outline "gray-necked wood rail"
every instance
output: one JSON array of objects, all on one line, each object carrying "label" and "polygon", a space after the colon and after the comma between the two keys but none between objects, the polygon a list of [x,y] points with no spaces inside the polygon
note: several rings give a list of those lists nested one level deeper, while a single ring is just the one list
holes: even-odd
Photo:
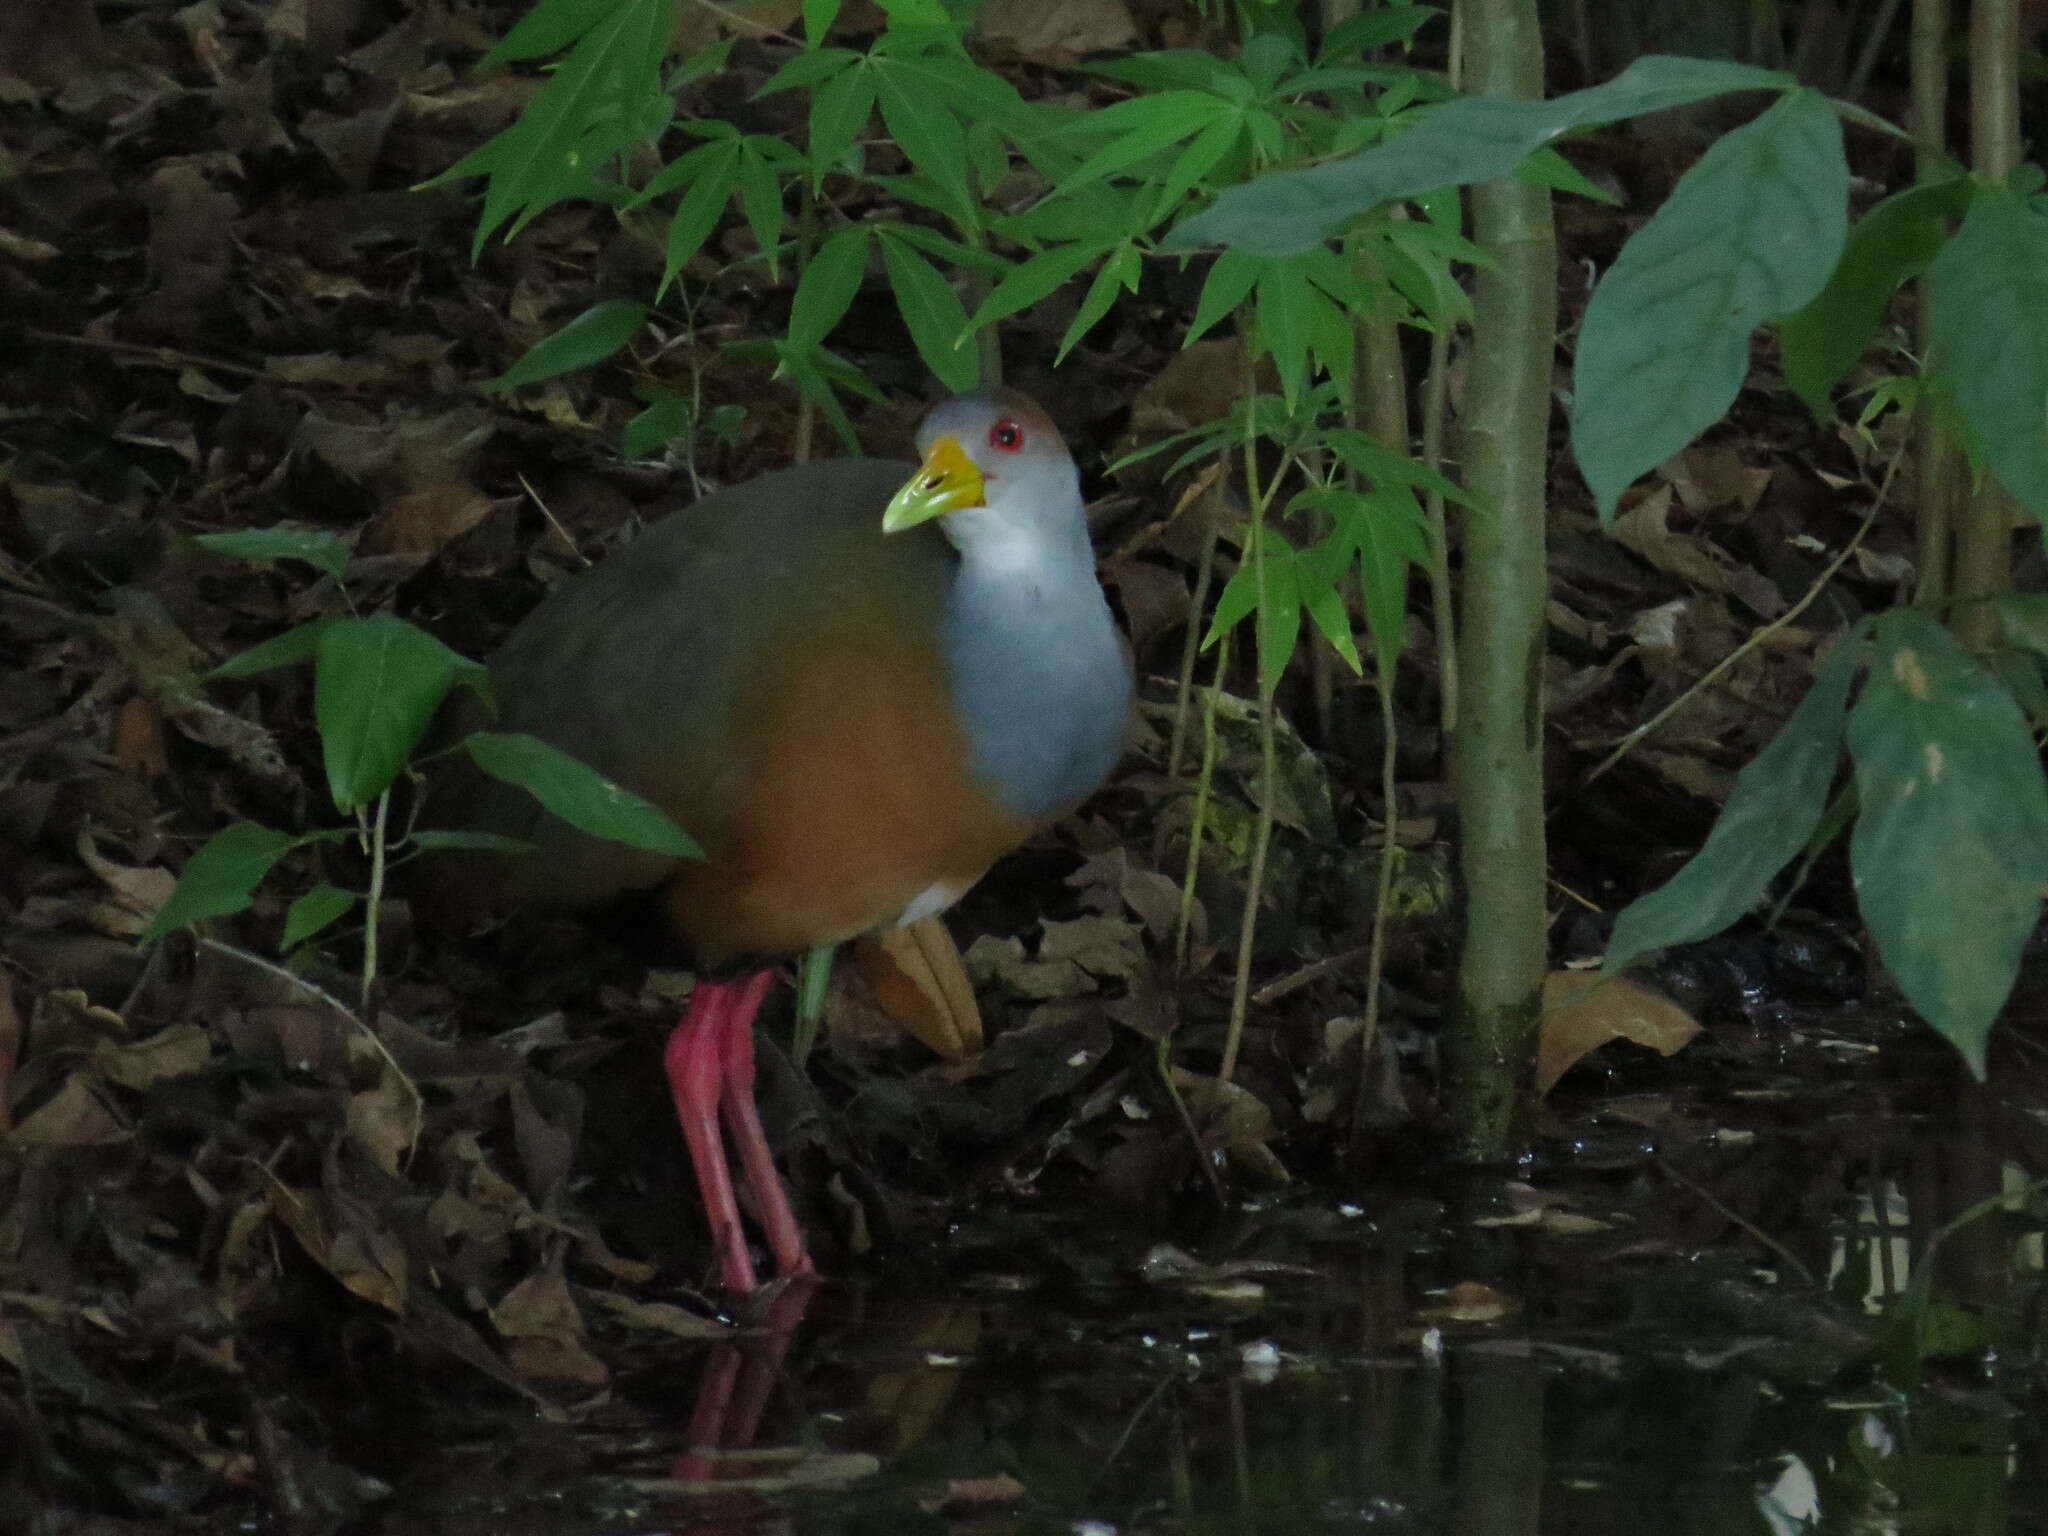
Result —
[{"label": "gray-necked wood rail", "polygon": [[811,1264],[755,1109],[752,1024],[779,957],[924,917],[950,906],[999,856],[1086,797],[1114,767],[1130,712],[1131,674],[1094,567],[1074,462],[1050,416],[1023,394],[997,390],[951,398],[929,412],[916,437],[922,465],[844,459],[800,465],[715,494],[662,521],[599,566],[564,583],[517,628],[489,664],[501,727],[541,736],[658,804],[703,844],[705,860],[678,861],[587,836],[550,817],[520,790],[468,778],[441,796],[464,825],[529,838],[537,855],[447,855],[424,883],[423,899],[446,915],[473,917],[521,905],[588,906],[644,889],[695,957],[701,977],[666,1047],[665,1064],[728,1289],[747,1292],[757,1283],[720,1134],[722,1113],[778,1273],[807,1272]]}]

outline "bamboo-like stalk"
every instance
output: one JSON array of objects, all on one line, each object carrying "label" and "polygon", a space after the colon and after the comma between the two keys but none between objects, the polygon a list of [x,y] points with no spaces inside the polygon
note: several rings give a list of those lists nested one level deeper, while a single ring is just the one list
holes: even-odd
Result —
[{"label": "bamboo-like stalk", "polygon": [[[1913,448],[1915,470],[1917,601],[1934,608],[1945,604],[1949,594],[1953,536],[1953,511],[1958,500],[1959,479],[1955,448],[1940,427],[1930,403],[1923,401],[1916,411]],[[1916,143],[1916,173],[1922,180],[1931,175],[1945,156],[1948,67],[1946,43],[1950,22],[1950,0],[1914,0],[1909,33],[1909,126]],[[1917,352],[1924,361],[1930,348],[1929,311],[1923,297],[1916,319]]]},{"label": "bamboo-like stalk", "polygon": [[[2019,161],[2021,144],[2018,109],[2018,0],[1972,0],[1970,33],[1971,151],[1974,170],[1985,180],[2002,183]],[[1997,641],[1998,617],[1988,599],[2005,591],[2010,583],[2010,533],[2015,521],[2013,499],[1994,477],[1986,474],[1962,507],[1955,531],[1954,592],[1956,603],[1953,622],[1959,638],[1975,649],[1988,649]]]},{"label": "bamboo-like stalk", "polygon": [[[1515,1146],[1519,1105],[1531,1068],[1545,964],[1545,853],[1541,772],[1546,453],[1555,322],[1555,238],[1548,192],[1507,178],[1473,187],[1473,236],[1493,261],[1479,272],[1475,293],[1474,348],[1488,363],[1474,373],[1465,432],[1467,479],[1487,514],[1466,520],[1462,632],[1464,701],[1457,738],[1462,865],[1467,897],[1457,1010],[1448,1041],[1450,1100],[1464,1155],[1473,1160],[1504,1160]],[[1542,95],[1543,44],[1536,0],[1465,0],[1467,88],[1479,95],[1532,100]]]}]

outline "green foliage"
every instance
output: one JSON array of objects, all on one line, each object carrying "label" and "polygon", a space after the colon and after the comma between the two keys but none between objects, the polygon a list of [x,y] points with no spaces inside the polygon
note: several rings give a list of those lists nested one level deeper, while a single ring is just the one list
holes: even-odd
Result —
[{"label": "green foliage", "polygon": [[1573,446],[1602,518],[1610,517],[1626,484],[1680,449],[1726,412],[1748,372],[1750,335],[1762,321],[1797,310],[1823,289],[1846,239],[1848,174],[1838,121],[1823,96],[1801,89],[1787,94],[1757,119],[1719,139],[1681,180],[1663,207],[1629,242],[1589,302],[1580,331],[1572,416]]},{"label": "green foliage", "polygon": [[2048,217],[2008,189],[1976,184],[1962,226],[1933,262],[1928,275],[1932,366],[1952,389],[1983,457],[2005,488],[2037,517],[2048,513],[2048,434],[2043,431],[2044,411],[2048,411]]},{"label": "green foliage", "polygon": [[1947,219],[1960,216],[1968,204],[1969,182],[1958,175],[1907,189],[1877,204],[1854,226],[1838,266],[1819,295],[1779,322],[1779,340],[1787,381],[1819,419],[1831,418],[1830,393],[1867,349],[1898,286],[1925,271],[1944,242]]},{"label": "green foliage", "polygon": [[[173,892],[142,934],[145,940],[249,907],[259,885],[281,859],[298,847],[356,836],[380,873],[391,854],[406,859],[432,849],[466,849],[510,853],[531,851],[531,844],[492,834],[423,830],[387,835],[383,812],[395,780],[411,766],[450,691],[460,684],[489,694],[486,670],[404,620],[383,612],[366,616],[334,615],[302,625],[221,664],[214,677],[244,677],[295,661],[313,661],[316,714],[331,799],[357,826],[293,834],[242,821],[226,827],[191,856]],[[679,857],[702,856],[696,844],[658,808],[552,747],[529,736],[478,732],[459,743],[487,773],[528,789],[547,809],[585,832]],[[347,549],[331,536],[275,529],[204,536],[208,548],[249,559],[300,558],[338,576],[345,570]],[[373,904],[380,893],[374,881],[368,894],[319,883],[290,904],[281,944],[289,950],[329,928],[368,897]]]},{"label": "green foliage", "polygon": [[587,833],[675,857],[702,858],[700,845],[650,802],[597,774],[572,756],[530,734],[477,731],[464,738],[463,748],[479,768],[493,777],[526,789],[554,816]]},{"label": "green foliage", "polygon": [[[1632,904],[1618,919],[1606,960],[1612,971],[1649,951],[1716,933],[1758,903],[1770,881],[1807,843],[1820,823],[1843,740],[1854,767],[1857,805],[1849,853],[1860,913],[1905,999],[1982,1073],[1987,1034],[2015,979],[2022,945],[2038,921],[2048,874],[2048,785],[2025,718],[2000,676],[1924,612],[1899,608],[1858,625],[1836,646],[1792,720],[1742,774],[1706,846],[1670,881]],[[1866,677],[1853,709],[1844,706],[1858,670]]]},{"label": "green foliage", "polygon": [[1352,158],[1263,176],[1218,196],[1213,207],[1181,223],[1161,245],[1169,252],[1213,244],[1269,255],[1293,254],[1323,242],[1357,215],[1382,204],[1413,198],[1439,187],[1492,180],[1513,173],[1535,150],[1586,127],[1689,104],[1735,90],[1786,87],[1792,82],[1782,73],[1711,60],[1650,56],[1638,60],[1612,81],[1547,101],[1515,102],[1479,97],[1460,98],[1419,113],[1404,134]]}]

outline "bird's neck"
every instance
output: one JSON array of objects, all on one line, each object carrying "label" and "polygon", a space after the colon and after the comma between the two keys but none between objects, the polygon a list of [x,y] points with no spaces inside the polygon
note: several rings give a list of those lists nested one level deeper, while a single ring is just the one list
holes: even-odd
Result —
[{"label": "bird's neck", "polygon": [[954,702],[966,729],[972,761],[1008,808],[1032,820],[1053,816],[1092,789],[1108,771],[1121,745],[1129,699],[1128,674],[1079,509],[1063,530],[1046,538],[1044,527],[1026,531],[987,530],[989,536],[962,541],[946,618],[946,643]]}]

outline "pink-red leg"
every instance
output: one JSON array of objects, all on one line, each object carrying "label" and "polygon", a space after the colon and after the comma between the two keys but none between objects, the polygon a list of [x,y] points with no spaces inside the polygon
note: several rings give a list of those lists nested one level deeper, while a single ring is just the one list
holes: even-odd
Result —
[{"label": "pink-red leg", "polygon": [[[749,1293],[757,1284],[753,1263],[748,1253],[719,1128],[719,1107],[729,1081],[723,1057],[728,1036],[727,1023],[748,984],[699,982],[682,1017],[671,1034],[664,1053],[664,1063],[681,1127],[685,1136],[726,1289]],[[750,1009],[742,1015],[742,1028],[751,1028]]]},{"label": "pink-red leg", "polygon": [[755,1101],[754,1019],[774,977],[765,969],[737,982],[699,982],[665,1049],[665,1066],[719,1260],[724,1288],[740,1294],[756,1289],[757,1275],[747,1247],[720,1127],[721,1112],[739,1157],[741,1176],[751,1191],[778,1275],[814,1274],[799,1225],[772,1156]]},{"label": "pink-red leg", "polygon": [[805,1248],[801,1228],[792,1208],[761,1123],[756,1100],[753,1019],[771,983],[773,974],[763,971],[741,984],[738,999],[721,1020],[727,1035],[721,1053],[726,1077],[722,1103],[728,1130],[738,1151],[743,1179],[750,1188],[778,1276],[815,1273]]}]

